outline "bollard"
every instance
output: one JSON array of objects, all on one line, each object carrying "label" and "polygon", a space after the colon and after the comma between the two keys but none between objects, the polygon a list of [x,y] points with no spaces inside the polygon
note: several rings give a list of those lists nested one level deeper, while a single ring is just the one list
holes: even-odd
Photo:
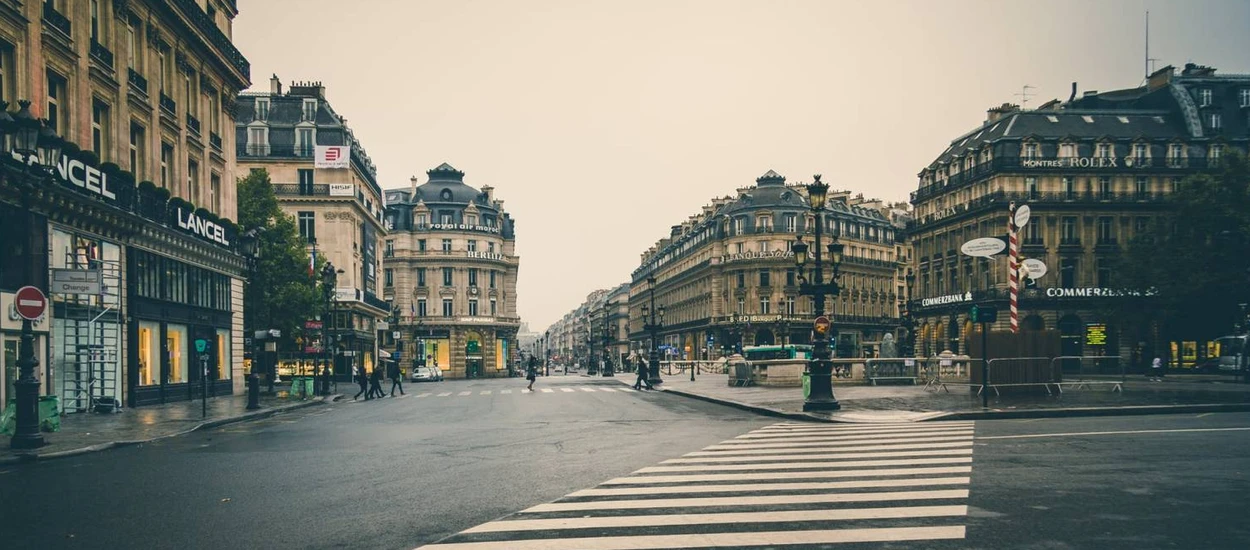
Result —
[{"label": "bollard", "polygon": [[260,393],[259,378],[257,374],[253,373],[247,378],[248,388],[248,397],[247,410],[255,410],[260,408],[259,401]]}]

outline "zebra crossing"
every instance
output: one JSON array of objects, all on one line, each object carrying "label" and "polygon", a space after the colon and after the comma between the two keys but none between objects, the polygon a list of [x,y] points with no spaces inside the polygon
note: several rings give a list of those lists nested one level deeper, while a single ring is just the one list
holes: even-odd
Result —
[{"label": "zebra crossing", "polygon": [[576,386],[563,386],[556,388],[537,388],[530,390],[523,388],[515,389],[440,391],[421,391],[415,392],[410,389],[407,393],[396,398],[435,399],[443,398],[490,397],[505,395],[521,395],[525,394],[556,395],[590,393],[600,393],[612,395],[616,395],[641,392],[628,387]]},{"label": "zebra crossing", "polygon": [[973,457],[974,421],[932,423],[829,425],[778,423],[632,473],[464,531],[422,548],[433,550],[628,550],[695,548],[822,548],[832,544],[964,540]]}]

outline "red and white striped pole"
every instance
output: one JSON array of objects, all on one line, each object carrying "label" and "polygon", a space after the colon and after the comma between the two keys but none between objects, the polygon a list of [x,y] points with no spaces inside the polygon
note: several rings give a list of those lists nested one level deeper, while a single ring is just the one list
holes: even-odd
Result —
[{"label": "red and white striped pole", "polygon": [[1009,280],[1010,302],[1010,329],[1013,334],[1018,333],[1019,320],[1018,315],[1019,267],[1018,263],[1019,255],[1019,245],[1017,235],[1017,228],[1015,222],[1016,206],[1013,201],[1009,206],[1008,226],[1009,230]]}]

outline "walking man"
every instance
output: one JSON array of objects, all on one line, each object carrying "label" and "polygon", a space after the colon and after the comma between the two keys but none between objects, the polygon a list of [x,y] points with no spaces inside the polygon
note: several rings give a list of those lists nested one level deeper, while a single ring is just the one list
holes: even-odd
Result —
[{"label": "walking man", "polygon": [[360,387],[360,391],[353,397],[353,400],[358,399],[362,394],[366,396],[366,401],[371,397],[367,394],[368,388],[368,379],[366,375],[363,371],[363,369],[353,366],[353,370],[356,375],[356,380]]},{"label": "walking man", "polygon": [[405,393],[402,386],[402,377],[397,360],[389,362],[387,367],[388,375],[392,380],[392,386],[390,392],[390,397],[394,397],[395,391],[397,387],[402,396]]},{"label": "walking man", "polygon": [[369,388],[368,395],[371,397],[376,397],[380,398],[386,396],[381,386],[381,382],[383,375],[383,369],[377,366],[375,366],[369,379]]},{"label": "walking man", "polygon": [[537,374],[537,368],[538,362],[535,357],[531,356],[527,366],[527,373],[526,378],[529,382],[527,389],[532,392],[533,390],[533,385],[536,380]]},{"label": "walking man", "polygon": [[634,359],[637,366],[637,378],[634,386],[632,387],[636,390],[641,390],[645,387],[646,390],[650,390],[654,389],[651,385],[648,378],[649,371],[645,362],[640,356]]}]

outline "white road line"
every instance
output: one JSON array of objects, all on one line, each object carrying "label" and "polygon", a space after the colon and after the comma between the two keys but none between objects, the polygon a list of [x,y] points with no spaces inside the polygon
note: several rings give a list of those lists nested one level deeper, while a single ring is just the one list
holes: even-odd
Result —
[{"label": "white road line", "polygon": [[778,432],[812,430],[833,430],[874,429],[881,428],[885,429],[892,428],[923,426],[972,426],[976,421],[942,421],[921,423],[911,422],[892,422],[836,425],[822,424],[807,424],[793,425],[779,424],[767,426],[754,431],[756,432]]},{"label": "white road line", "polygon": [[428,392],[424,393],[422,393],[415,396],[418,398],[423,398],[432,395],[432,393]]},{"label": "white road line", "polygon": [[480,395],[489,395],[493,392],[491,390],[487,390],[486,391],[482,391],[481,390]]},{"label": "white road line", "polygon": [[467,396],[472,394],[472,391],[463,391],[457,394],[459,396]]},{"label": "white road line", "polygon": [[780,432],[770,431],[766,432],[756,431],[736,437],[735,440],[766,439],[805,436],[822,436],[868,434],[878,433],[882,434],[889,433],[906,433],[915,432],[969,430],[974,429],[973,425],[947,426],[937,426],[914,425],[908,426],[893,427],[888,429],[868,428],[853,428],[832,430]]},{"label": "white road line", "polygon": [[684,485],[678,486],[600,488],[581,490],[565,496],[567,497],[610,496],[632,496],[712,493],[725,492],[765,492],[811,490],[827,490],[873,488],[923,487],[945,485],[970,485],[970,477],[942,477],[940,478],[919,478],[818,482],[785,483],[715,484]]},{"label": "white road line", "polygon": [[[805,447],[791,449],[798,452],[832,452],[877,451],[915,449],[930,449],[963,447],[972,445],[974,441],[970,438],[964,441],[929,443],[885,444],[877,444],[861,446],[851,446],[847,447],[841,446]],[[764,454],[786,452],[782,449],[736,449],[732,450],[698,451],[686,454],[682,457],[703,456],[719,456]],[[796,459],[802,455],[795,455]]]},{"label": "white road line", "polygon": [[793,469],[816,469],[858,467],[902,466],[913,465],[954,464],[972,464],[972,456],[959,456],[957,457],[925,458],[915,458],[884,460],[850,461],[828,462],[781,462],[746,464],[716,464],[689,466],[659,466],[643,468],[633,473],[683,472],[704,471],[784,470]]},{"label": "white road line", "polygon": [[966,516],[967,506],[953,505],[949,506],[926,506],[821,510],[661,515],[541,519],[496,521],[470,528],[462,533],[471,533],[631,527],[642,525],[650,527],[723,524],[732,523],[798,522],[815,521],[915,518]]},{"label": "white road line", "polygon": [[751,546],[810,545],[873,542],[955,539],[965,539],[965,526],[940,526],[936,527],[914,527],[760,532],[592,537],[560,539],[539,539],[441,544],[430,545],[422,548],[454,550],[583,550],[591,548],[598,550],[640,550],[674,548],[694,548]]},{"label": "white road line", "polygon": [[764,439],[734,439],[723,441],[719,445],[736,445],[801,442],[834,441],[848,441],[896,438],[932,437],[958,435],[965,436],[974,436],[974,430],[967,430],[939,431],[873,433],[869,434],[805,436],[794,436]]},{"label": "white road line", "polygon": [[606,481],[602,485],[613,485],[667,483],[684,483],[718,481],[790,480],[797,479],[823,479],[853,477],[877,477],[911,475],[950,474],[971,473],[971,466],[945,466],[935,467],[851,470],[811,472],[766,472],[719,474],[664,475],[646,476],[634,476],[617,478]]},{"label": "white road line", "polygon": [[921,491],[837,493],[794,495],[712,497],[575,502],[564,502],[541,504],[522,511],[526,513],[583,511],[592,510],[708,507],[715,506],[751,506],[822,503],[879,502],[944,499],[966,499],[970,495],[967,489]]},{"label": "white road line", "polygon": [[410,394],[402,394],[396,399],[403,399],[412,395]]},{"label": "white road line", "polygon": [[566,392],[575,392],[575,390],[570,388],[561,388],[561,391]]},{"label": "white road line", "polygon": [[593,392],[597,391],[593,388],[587,387],[583,387],[582,386],[581,391],[588,392]]},{"label": "white road line", "polygon": [[[540,390],[544,393],[554,393],[554,390],[552,389],[547,388],[543,388]],[[572,391],[570,390],[565,390],[568,391]]]},{"label": "white road line", "polygon": [[513,390],[509,389],[505,389],[500,391],[501,394],[511,394]]},{"label": "white road line", "polygon": [[[821,447],[835,445],[841,441],[833,441],[797,442],[757,443],[741,444],[719,444],[706,447],[705,450],[734,450],[784,448]],[[924,437],[913,437],[847,442],[843,444],[875,444],[906,443],[910,442],[919,443],[937,442],[962,440],[971,441],[973,435],[960,435],[958,436]]]},{"label": "white road line", "polygon": [[1197,428],[1173,429],[1118,431],[1084,432],[1037,434],[1030,434],[980,437],[976,439],[1014,439],[1060,437],[1090,436],[1103,435],[1128,435],[1158,433],[1216,432],[1221,431],[1250,431],[1250,427],[1228,427],[1226,428]]},{"label": "white road line", "polygon": [[443,392],[445,393],[440,393],[436,396],[439,397],[444,397],[452,395],[452,393],[450,392]]},{"label": "white road line", "polygon": [[970,447],[962,448],[927,450],[847,453],[799,454],[771,455],[681,458],[669,459],[661,462],[661,464],[717,463],[734,462],[767,462],[798,459],[809,460],[863,459],[872,458],[883,458],[917,456],[931,456],[972,455],[974,450]]},{"label": "white road line", "polygon": [[608,388],[604,387],[606,388],[598,388],[598,391],[607,392],[613,392],[618,391],[617,389],[613,388]]}]

